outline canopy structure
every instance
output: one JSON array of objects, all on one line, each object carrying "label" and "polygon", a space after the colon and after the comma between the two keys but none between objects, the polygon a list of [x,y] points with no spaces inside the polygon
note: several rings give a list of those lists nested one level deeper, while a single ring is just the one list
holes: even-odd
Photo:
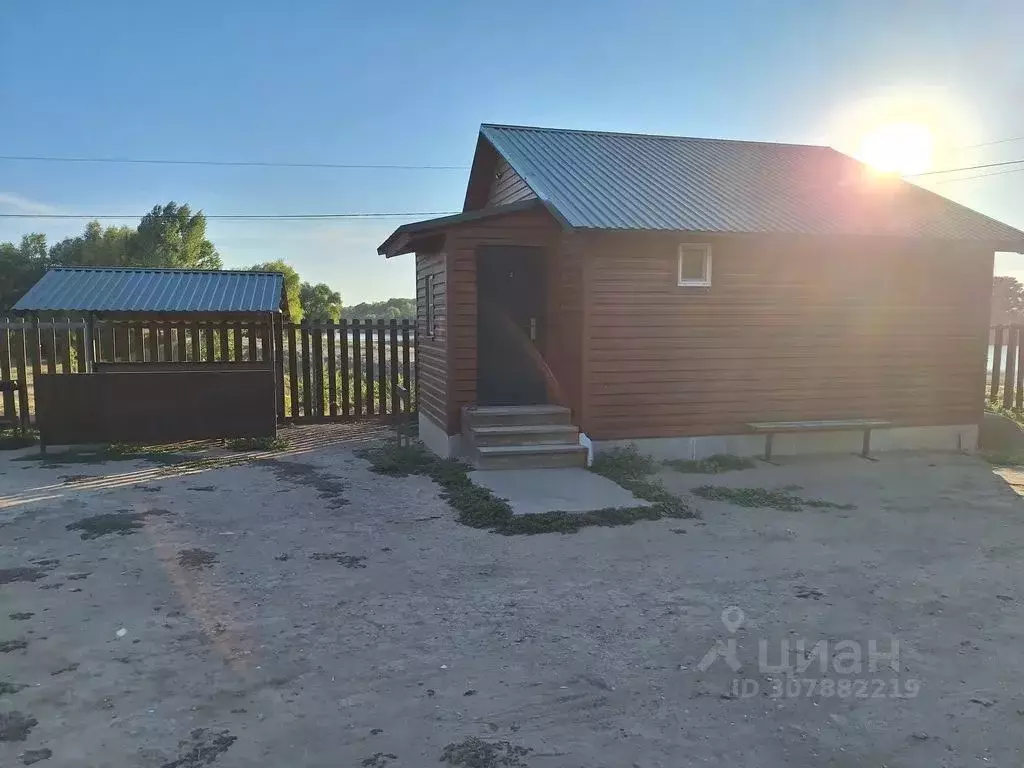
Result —
[{"label": "canopy structure", "polygon": [[61,267],[49,270],[12,308],[17,313],[85,313],[131,315],[228,315],[236,317],[286,312],[283,274],[273,272],[210,270],[85,267]]}]

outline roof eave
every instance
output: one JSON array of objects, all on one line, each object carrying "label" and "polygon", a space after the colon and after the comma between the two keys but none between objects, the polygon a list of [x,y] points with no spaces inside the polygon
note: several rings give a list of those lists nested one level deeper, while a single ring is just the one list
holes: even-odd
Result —
[{"label": "roof eave", "polygon": [[[377,253],[388,258],[410,252],[407,247],[419,236],[433,233],[446,228],[488,218],[522,212],[539,208],[552,209],[545,202],[537,199],[529,199],[505,205],[469,211],[453,215],[404,224],[397,228],[377,249]],[[560,222],[562,217],[553,214]]]}]

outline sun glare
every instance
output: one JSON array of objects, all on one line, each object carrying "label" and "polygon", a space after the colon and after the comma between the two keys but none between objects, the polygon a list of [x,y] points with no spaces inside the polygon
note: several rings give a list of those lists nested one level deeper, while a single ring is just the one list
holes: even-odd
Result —
[{"label": "sun glare", "polygon": [[857,158],[881,172],[905,175],[919,173],[929,170],[931,166],[934,143],[933,135],[929,129],[922,125],[914,123],[892,123],[879,126],[870,131],[862,137],[857,154]]}]

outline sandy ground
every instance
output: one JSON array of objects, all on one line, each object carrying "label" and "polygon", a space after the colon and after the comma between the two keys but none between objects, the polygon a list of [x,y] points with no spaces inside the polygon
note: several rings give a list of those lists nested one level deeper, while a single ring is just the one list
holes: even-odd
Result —
[{"label": "sandy ground", "polygon": [[[51,753],[39,766],[239,767],[260,765],[384,768],[430,765],[643,768],[704,764],[727,766],[1019,766],[1024,742],[1024,505],[1005,480],[976,458],[942,455],[888,455],[873,463],[855,457],[807,460],[714,476],[662,475],[678,492],[703,483],[770,488],[799,484],[792,492],[857,508],[783,511],[700,501],[704,521],[670,520],[566,534],[505,537],[460,526],[425,478],[387,479],[371,474],[352,450],[375,435],[339,428],[298,440],[304,451],[185,475],[140,461],[45,468],[0,458],[0,568],[38,568],[37,579],[0,585],[0,642],[24,641],[0,655],[0,681],[28,686],[0,696],[0,733],[25,739],[0,742],[0,766]],[[87,538],[65,527],[96,514],[144,512],[135,532]],[[898,641],[898,668],[866,666],[870,642],[887,652]],[[784,641],[789,664],[814,661],[806,670],[779,671]],[[862,668],[851,671],[851,648],[863,650]],[[809,649],[826,640],[825,664]]]}]

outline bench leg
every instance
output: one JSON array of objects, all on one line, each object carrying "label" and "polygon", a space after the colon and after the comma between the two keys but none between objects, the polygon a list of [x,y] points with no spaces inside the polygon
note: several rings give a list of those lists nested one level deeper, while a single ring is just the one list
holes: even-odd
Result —
[{"label": "bench leg", "polygon": [[869,458],[871,429],[866,429],[864,432],[863,439],[861,456],[865,458]]},{"label": "bench leg", "polygon": [[767,433],[766,435],[765,444],[764,461],[769,462],[771,461],[772,453],[773,441],[774,433]]}]

